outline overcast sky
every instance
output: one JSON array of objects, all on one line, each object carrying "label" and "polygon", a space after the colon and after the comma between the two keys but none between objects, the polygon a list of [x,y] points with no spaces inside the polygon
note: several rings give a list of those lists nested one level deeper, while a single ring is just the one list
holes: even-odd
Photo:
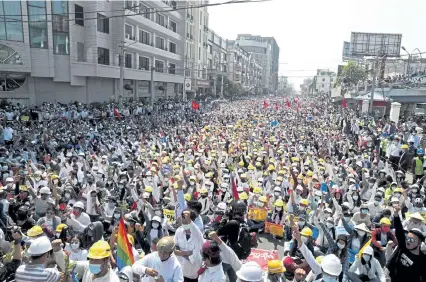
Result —
[{"label": "overcast sky", "polygon": [[[224,5],[215,7],[209,7],[209,27],[225,39],[235,39],[237,34],[246,33],[264,36],[274,36],[280,48],[280,63],[288,63],[280,65],[280,75],[288,76],[290,81],[298,89],[304,78],[313,76],[317,68],[329,69],[337,72],[337,66],[341,61],[343,41],[350,41],[350,32],[402,33],[402,44],[410,52],[415,48],[419,48],[422,52],[426,52],[426,0],[300,0],[273,0],[268,2],[258,3]],[[222,2],[226,0],[214,0],[211,2]],[[401,50],[401,55],[405,53]]]}]

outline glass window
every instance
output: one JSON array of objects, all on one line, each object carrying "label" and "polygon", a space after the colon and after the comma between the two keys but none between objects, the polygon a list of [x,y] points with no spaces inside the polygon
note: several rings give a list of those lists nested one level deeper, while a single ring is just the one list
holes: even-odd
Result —
[{"label": "glass window", "polygon": [[98,47],[98,64],[109,65],[110,63],[109,49]]},{"label": "glass window", "polygon": [[126,38],[131,39],[133,38],[133,26],[126,24],[125,25],[125,32]]},{"label": "glass window", "polygon": [[145,57],[141,57],[140,55],[139,60],[139,69],[144,70],[149,70],[149,58]]},{"label": "glass window", "polygon": [[172,21],[170,21],[170,27],[169,27],[172,31],[177,32],[177,26],[176,22]]},{"label": "glass window", "polygon": [[156,48],[158,48],[164,50],[165,48],[165,39],[162,38],[157,36],[156,39]]},{"label": "glass window", "polygon": [[145,18],[150,19],[151,19],[151,14],[152,12],[150,8],[144,5],[141,5],[140,8],[140,14],[142,14]]},{"label": "glass window", "polygon": [[142,30],[139,30],[139,42],[145,44],[150,45],[150,42],[151,34]]},{"label": "glass window", "polygon": [[97,29],[100,33],[101,32],[109,34],[109,18],[106,18],[105,16],[98,13],[97,16]]},{"label": "glass window", "polygon": [[75,24],[82,26],[84,26],[84,12],[83,7],[79,6],[80,5],[75,5]]},{"label": "glass window", "polygon": [[85,56],[85,52],[84,43],[78,42],[77,43],[77,61],[80,62],[85,62],[86,60]]},{"label": "glass window", "polygon": [[172,63],[169,63],[169,74],[175,74],[176,72],[176,65]]},{"label": "glass window", "polygon": [[0,40],[23,41],[22,21],[21,10],[21,1],[0,1]]},{"label": "glass window", "polygon": [[46,22],[46,1],[28,1],[27,3],[29,22],[29,30],[30,44],[31,48],[40,48],[47,49],[48,47],[47,20]]},{"label": "glass window", "polygon": [[165,26],[165,17],[163,15],[159,14],[157,14],[156,21],[156,23],[162,26]]},{"label": "glass window", "polygon": [[69,32],[68,9],[68,1],[51,1],[52,9],[52,22],[53,38],[53,42],[54,54],[69,55]]},{"label": "glass window", "polygon": [[164,63],[163,61],[155,60],[155,71],[158,72],[163,73],[164,71]]},{"label": "glass window", "polygon": [[176,55],[176,44],[172,42],[169,42],[169,50],[171,53],[175,53]]},{"label": "glass window", "polygon": [[128,68],[132,68],[132,54],[127,54],[126,52],[125,57],[125,67]]}]

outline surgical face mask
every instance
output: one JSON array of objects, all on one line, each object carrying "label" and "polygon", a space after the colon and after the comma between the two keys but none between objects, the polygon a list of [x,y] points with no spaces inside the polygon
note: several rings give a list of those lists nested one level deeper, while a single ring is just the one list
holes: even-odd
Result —
[{"label": "surgical face mask", "polygon": [[394,196],[399,199],[401,196],[401,194],[399,193],[395,193]]},{"label": "surgical face mask", "polygon": [[157,222],[153,222],[152,224],[152,228],[157,229],[159,227],[159,223]]},{"label": "surgical face mask", "polygon": [[302,183],[302,180],[297,180],[297,183],[300,184]]},{"label": "surgical face mask", "polygon": [[195,182],[194,181],[190,181],[190,185],[193,186],[195,185]]},{"label": "surgical face mask", "polygon": [[362,257],[366,262],[370,261],[371,257],[372,256],[368,255],[363,254]]},{"label": "surgical face mask", "polygon": [[367,233],[365,231],[357,230],[358,235],[361,237],[362,237]]},{"label": "surgical face mask", "polygon": [[305,222],[303,221],[299,221],[298,224],[300,228],[304,226],[305,224]]},{"label": "surgical face mask", "polygon": [[93,264],[89,263],[89,269],[91,273],[95,275],[100,273],[102,270],[102,265],[100,264]]},{"label": "surgical face mask", "polygon": [[281,211],[282,209],[282,207],[276,207],[276,209],[275,207],[276,211]]},{"label": "surgical face mask", "polygon": [[324,273],[323,273],[322,277],[322,281],[325,282],[334,282],[338,281],[338,277],[331,276]]},{"label": "surgical face mask", "polygon": [[190,228],[190,224],[182,224],[183,229],[185,230],[189,230]]},{"label": "surgical face mask", "polygon": [[374,203],[375,206],[378,206],[379,205],[381,201],[375,200]]},{"label": "surgical face mask", "polygon": [[411,189],[411,192],[415,194],[418,192],[418,189]]},{"label": "surgical face mask", "polygon": [[80,243],[78,242],[74,243],[71,243],[70,245],[72,250],[78,250],[80,246]]},{"label": "surgical face mask", "polygon": [[363,214],[368,214],[368,211],[370,210],[366,209],[362,209],[361,212]]},{"label": "surgical face mask", "polygon": [[280,181],[276,181],[274,182],[276,186],[280,186],[281,184],[281,182]]},{"label": "surgical face mask", "polygon": [[115,219],[119,219],[120,218],[120,214],[118,213],[114,213],[114,215],[113,215]]},{"label": "surgical face mask", "polygon": [[338,248],[340,249],[344,249],[345,248],[345,244],[343,243],[337,243]]},{"label": "surgical face mask", "polygon": [[264,203],[263,202],[259,202],[258,205],[260,207],[264,207]]},{"label": "surgical face mask", "polygon": [[66,199],[70,199],[71,195],[70,193],[65,193],[64,195]]},{"label": "surgical face mask", "polygon": [[303,243],[307,244],[306,243],[308,242],[309,238],[304,236],[301,237]]},{"label": "surgical face mask", "polygon": [[352,196],[353,200],[357,201],[359,199],[358,195],[354,195]]},{"label": "surgical face mask", "polygon": [[58,233],[56,233],[56,237],[59,238],[61,234],[60,232]]},{"label": "surgical face mask", "polygon": [[327,222],[326,225],[327,228],[330,229],[335,226],[333,225],[335,224],[328,222]]},{"label": "surgical face mask", "polygon": [[346,222],[348,222],[352,219],[351,218],[350,216],[346,217],[346,215],[344,218]]},{"label": "surgical face mask", "polygon": [[108,202],[108,208],[113,209],[115,207],[115,203],[113,202]]},{"label": "surgical face mask", "polygon": [[274,192],[275,197],[276,196],[279,196],[280,194],[280,192]]}]

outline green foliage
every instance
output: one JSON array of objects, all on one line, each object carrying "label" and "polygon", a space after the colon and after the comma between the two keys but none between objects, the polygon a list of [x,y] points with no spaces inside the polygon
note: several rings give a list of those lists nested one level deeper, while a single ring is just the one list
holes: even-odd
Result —
[{"label": "green foliage", "polygon": [[[223,90],[224,96],[229,97],[241,94],[242,90],[242,88],[240,84],[239,83],[235,83],[227,78],[226,76],[223,76]],[[218,75],[216,78],[216,93],[220,94],[221,90],[222,76]]]},{"label": "green foliage", "polygon": [[367,74],[364,68],[363,67],[358,65],[354,62],[349,62],[343,69],[341,74],[337,79],[334,86],[338,86],[340,85],[348,87],[352,86],[356,86],[359,82],[367,79]]}]

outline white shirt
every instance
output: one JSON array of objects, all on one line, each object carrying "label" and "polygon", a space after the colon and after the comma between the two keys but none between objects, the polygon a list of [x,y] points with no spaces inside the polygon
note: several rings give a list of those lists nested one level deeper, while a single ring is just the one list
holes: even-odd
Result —
[{"label": "white shirt", "polygon": [[87,259],[88,251],[80,248],[75,251],[73,251],[70,245],[71,244],[66,243],[64,250],[69,253],[69,256],[70,260],[75,261],[86,261]]},{"label": "white shirt", "polygon": [[186,237],[186,233],[182,226],[177,229],[174,237],[175,245],[179,247],[181,251],[192,251],[192,255],[187,258],[179,256],[177,256],[179,261],[182,266],[183,276],[192,279],[196,279],[198,275],[197,273],[202,264],[202,258],[200,253],[202,246],[204,242],[203,236],[201,232],[193,222],[190,222],[190,236],[189,241]]},{"label": "white shirt", "polygon": [[78,233],[83,233],[85,228],[91,223],[90,217],[84,212],[82,212],[78,218],[75,218],[75,215],[73,214],[70,215],[70,218],[67,219],[66,224],[74,229],[72,230]]},{"label": "white shirt", "polygon": [[161,261],[157,251],[144,256],[141,260],[136,261],[133,265],[132,268],[133,273],[140,275],[141,281],[148,282],[155,282],[154,277],[148,277],[145,273],[146,268],[151,268],[157,271],[159,275],[163,277],[164,282],[184,282],[182,267],[177,258],[173,253],[166,261]]},{"label": "white shirt", "polygon": [[379,279],[380,282],[385,282],[386,280],[385,276],[383,273],[382,268],[380,264],[376,258],[372,257],[371,258],[370,262],[371,268],[369,268],[365,265],[362,265],[361,260],[357,258],[353,265],[350,267],[349,271],[359,275],[363,274],[368,276],[370,280],[371,279],[375,279],[373,278]]}]

